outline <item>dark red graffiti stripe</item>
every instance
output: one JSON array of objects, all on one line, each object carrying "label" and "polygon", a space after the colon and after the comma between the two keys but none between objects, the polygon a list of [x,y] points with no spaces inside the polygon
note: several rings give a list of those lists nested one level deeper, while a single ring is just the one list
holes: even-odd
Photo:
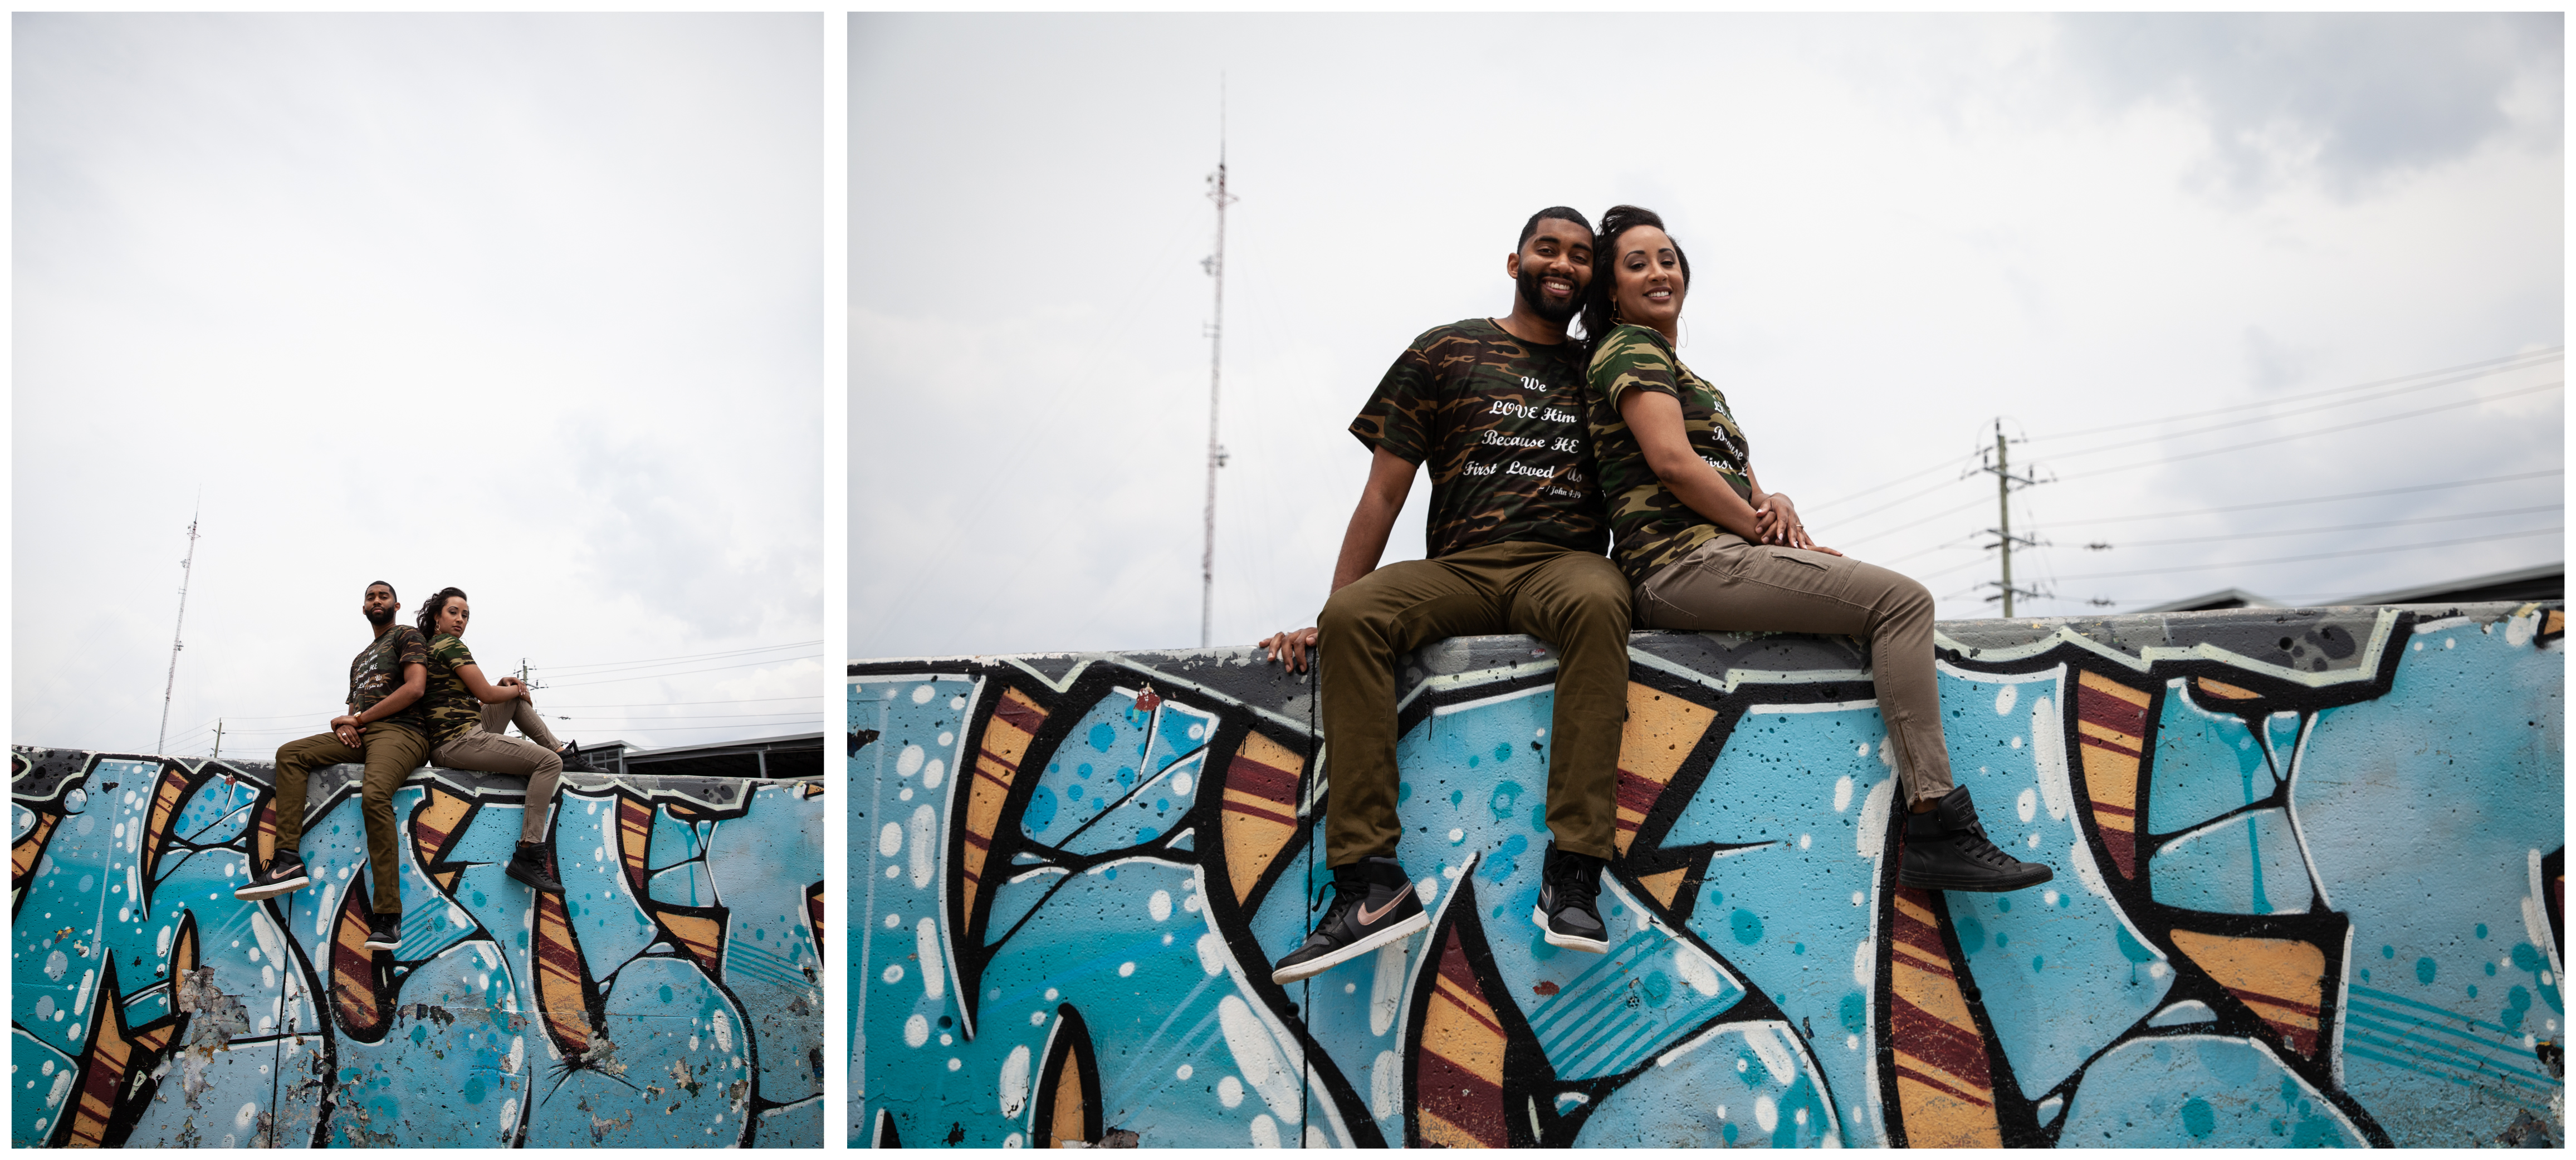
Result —
[{"label": "dark red graffiti stripe", "polygon": [[1993,1107],[1991,1101],[1972,1092],[1943,1081],[1949,1077],[1938,1077],[1906,1067],[1900,1061],[1895,1068],[1897,1074],[1904,1078],[1934,1089],[1980,1107]]},{"label": "dark red graffiti stripe", "polygon": [[[1006,791],[1010,788],[1012,778],[1018,771],[1017,765],[994,755],[990,750],[984,750],[974,772],[978,777]],[[997,776],[993,769],[999,766],[1007,776]]]},{"label": "dark red graffiti stripe", "polygon": [[1226,788],[1283,804],[1292,803],[1296,796],[1298,777],[1295,773],[1238,755],[1233,758],[1227,773]]},{"label": "dark red graffiti stripe", "polygon": [[2136,818],[2136,812],[2132,809],[2114,804],[2095,798],[2092,802],[2093,809],[2098,813],[2115,815],[2126,818]]},{"label": "dark red graffiti stripe", "polygon": [[1013,696],[1005,696],[998,703],[993,714],[995,718],[1027,733],[1034,735],[1043,724],[1047,716],[1046,712]]},{"label": "dark red graffiti stripe", "polygon": [[2109,827],[2096,827],[2106,849],[2113,857],[2124,877],[2135,877],[2135,838],[2131,832]]},{"label": "dark red graffiti stripe", "polygon": [[2143,736],[2146,728],[2146,708],[2113,695],[2088,688],[2079,688],[2078,707],[2079,719],[2132,736]]},{"label": "dark red graffiti stripe", "polygon": [[2081,744],[2130,758],[2141,757],[2140,751],[2090,734],[2079,734],[2079,740]]},{"label": "dark red graffiti stripe", "polygon": [[1458,1127],[1484,1147],[1501,1148],[1510,1144],[1504,1118],[1503,1095],[1500,1086],[1430,1050],[1420,1052],[1417,1088],[1423,1111]]},{"label": "dark red graffiti stripe", "polygon": [[1504,1036],[1504,1031],[1493,1017],[1480,991],[1473,991],[1463,995],[1444,992],[1449,1001],[1497,1037]]},{"label": "dark red graffiti stripe", "polygon": [[1618,807],[1641,814],[1649,813],[1665,788],[1664,784],[1641,776],[1623,768],[1618,771],[1615,800]]},{"label": "dark red graffiti stripe", "polygon": [[1989,1072],[1984,1046],[1977,1036],[1929,1013],[1899,994],[1896,998],[1892,1028],[1893,1047],[1958,1078],[1973,1081],[1987,1079]]},{"label": "dark red graffiti stripe", "polygon": [[1247,816],[1293,827],[1298,823],[1294,817],[1252,806],[1229,798],[1224,807],[1226,812]]}]

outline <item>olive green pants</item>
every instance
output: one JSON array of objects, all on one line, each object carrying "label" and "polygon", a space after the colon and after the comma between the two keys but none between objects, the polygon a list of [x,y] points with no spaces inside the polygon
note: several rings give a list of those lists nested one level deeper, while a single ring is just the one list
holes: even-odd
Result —
[{"label": "olive green pants", "polygon": [[1626,710],[1631,591],[1617,567],[1601,556],[1538,543],[1510,542],[1380,568],[1332,594],[1319,618],[1320,714],[1329,763],[1326,836],[1328,866],[1340,867],[1370,856],[1394,856],[1399,838],[1395,660],[1425,643],[1453,636],[1523,633],[1553,646],[1558,664],[1548,755],[1547,822],[1559,848],[1606,859],[1613,856],[1617,762]]},{"label": "olive green pants", "polygon": [[1897,770],[1908,804],[1939,800],[1954,788],[1941,719],[1932,638],[1934,601],[1920,583],[1889,569],[1840,556],[1749,542],[1736,534],[1722,532],[1684,557],[1648,574],[1635,590],[1638,618],[1646,627],[1718,631],[1762,631],[1854,635],[1868,640],[1874,686],[1883,722],[1895,744]]},{"label": "olive green pants", "polygon": [[400,914],[399,876],[400,854],[397,828],[389,800],[408,775],[424,761],[430,748],[426,736],[410,728],[387,720],[366,725],[362,737],[363,751],[346,745],[330,732],[281,745],[276,755],[276,848],[280,853],[299,852],[311,771],[337,764],[363,762],[362,807],[373,886],[373,910],[380,914]]}]

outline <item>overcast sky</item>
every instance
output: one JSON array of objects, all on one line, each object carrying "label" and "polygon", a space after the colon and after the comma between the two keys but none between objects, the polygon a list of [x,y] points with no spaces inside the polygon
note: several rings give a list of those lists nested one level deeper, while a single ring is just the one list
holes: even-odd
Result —
[{"label": "overcast sky", "polygon": [[[1661,211],[1695,262],[1681,357],[1728,394],[1765,485],[1796,497],[1819,540],[1923,578],[1948,618],[1990,615],[1993,477],[1960,478],[1998,419],[2049,483],[2016,497],[2013,525],[2055,544],[2017,557],[2016,578],[2056,592],[2017,610],[2045,615],[2134,608],[2230,586],[2312,602],[2563,559],[2563,21],[2547,16],[2190,17],[852,16],[850,37],[851,655],[864,657],[1195,645],[1198,637],[1212,214],[1202,181],[1218,155],[1220,73],[1229,94],[1230,215],[1214,635],[1231,644],[1314,619],[1369,456],[1343,429],[1399,349],[1428,326],[1509,309],[1503,260],[1524,217],[1542,206],[1637,203]],[[1422,485],[1386,559],[1420,556]]]},{"label": "overcast sky", "polygon": [[358,601],[372,579],[397,585],[407,622],[431,590],[452,584],[473,594],[471,644],[491,677],[527,661],[551,688],[537,697],[562,737],[656,747],[815,730],[821,657],[822,21],[818,16],[18,16],[14,18],[13,743],[147,751],[157,736],[192,504],[203,508],[167,752],[206,753],[224,716],[224,754],[262,758],[338,713],[349,660],[369,639]]}]

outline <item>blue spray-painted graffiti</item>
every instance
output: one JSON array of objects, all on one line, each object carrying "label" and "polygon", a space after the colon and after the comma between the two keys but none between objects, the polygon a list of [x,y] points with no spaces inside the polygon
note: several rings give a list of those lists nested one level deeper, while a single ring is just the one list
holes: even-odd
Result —
[{"label": "blue spray-painted graffiti", "polygon": [[821,1143],[821,782],[565,774],[552,829],[565,896],[537,895],[503,874],[519,830],[525,780],[431,768],[396,790],[404,913],[398,950],[366,950],[367,866],[355,765],[315,773],[301,851],[316,885],[258,903],[234,898],[251,864],[274,849],[273,768],[266,764],[19,748],[13,752],[13,1143],[19,1146],[815,1146]]},{"label": "blue spray-painted graffiti", "polygon": [[2562,1125],[2563,610],[2474,605],[1943,624],[1941,690],[1953,763],[1998,842],[2058,873],[2043,890],[1947,896],[1895,884],[1894,772],[1861,657],[1839,638],[1637,633],[1618,791],[1618,857],[1605,878],[1606,956],[1552,948],[1527,921],[1538,884],[1553,664],[1524,637],[1446,640],[1407,658],[1401,675],[1402,859],[1434,913],[1430,932],[1285,988],[1267,966],[1303,938],[1315,900],[1329,756],[1314,733],[1311,685],[1236,649],[852,664],[851,1132],[868,1144],[1039,1145],[1133,1132],[1144,1145],[2435,1145],[2555,1142]]}]

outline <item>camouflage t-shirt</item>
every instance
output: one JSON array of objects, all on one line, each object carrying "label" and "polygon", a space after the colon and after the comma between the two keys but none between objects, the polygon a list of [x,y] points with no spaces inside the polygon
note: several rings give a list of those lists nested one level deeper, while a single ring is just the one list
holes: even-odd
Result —
[{"label": "camouflage t-shirt", "polygon": [[1471,319],[1424,332],[1396,359],[1349,430],[1367,447],[1380,448],[1427,469],[1433,490],[1426,525],[1426,553],[1429,559],[1504,541],[1534,541],[1597,554],[1607,548],[1607,526],[1582,421],[1579,346],[1570,342],[1553,346],[1523,343],[1490,319]]},{"label": "camouflage t-shirt", "polygon": [[428,641],[429,658],[426,689],[419,704],[423,706],[433,748],[480,727],[482,705],[457,672],[463,667],[477,663],[460,637],[443,633]]},{"label": "camouflage t-shirt", "polygon": [[[352,662],[350,673],[350,688],[347,700],[352,714],[364,713],[403,685],[403,666],[411,664],[428,665],[427,643],[417,628],[398,624],[377,636]],[[426,735],[427,729],[419,699],[385,719]]]},{"label": "camouflage t-shirt", "polygon": [[1690,446],[1740,495],[1751,501],[1748,446],[1721,393],[1680,363],[1663,334],[1634,324],[1616,327],[1594,350],[1587,381],[1586,418],[1616,541],[1613,557],[1634,585],[1663,565],[1678,560],[1722,530],[1685,504],[1654,474],[1618,406],[1622,395],[1630,389],[1655,391],[1679,401]]}]

